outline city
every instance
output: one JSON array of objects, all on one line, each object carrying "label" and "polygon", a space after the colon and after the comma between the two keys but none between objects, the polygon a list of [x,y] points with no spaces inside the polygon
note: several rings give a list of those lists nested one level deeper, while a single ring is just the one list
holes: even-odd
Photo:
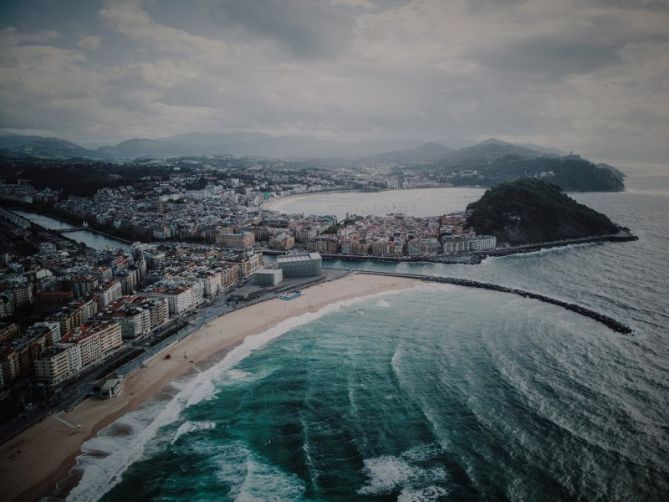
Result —
[{"label": "city", "polygon": [[[44,412],[64,399],[72,399],[71,386],[81,386],[82,375],[89,378],[84,390],[100,389],[90,381],[135,358],[183,327],[183,320],[204,305],[223,295],[227,301],[248,301],[292,276],[290,272],[274,273],[288,266],[275,257],[284,253],[297,257],[346,256],[394,257],[398,259],[460,254],[496,248],[494,236],[478,236],[466,228],[465,213],[422,218],[393,213],[384,217],[351,215],[338,222],[335,216],[286,215],[262,208],[263,202],[274,197],[351,187],[316,170],[271,175],[253,167],[240,172],[212,171],[209,159],[199,172],[183,174],[177,165],[158,183],[142,178],[130,185],[100,188],[90,197],[63,194],[58,188],[35,189],[29,180],[0,184],[0,201],[15,210],[0,208],[0,224],[4,233],[13,237],[3,243],[3,271],[0,281],[0,379],[4,420],[38,416],[33,409],[39,404]],[[93,250],[68,237],[68,232],[81,228],[115,237],[121,247]],[[31,210],[61,217],[73,227],[49,231],[30,221]],[[358,183],[374,187],[374,177],[358,176]],[[320,266],[306,276],[320,278]],[[129,237],[140,241],[123,243]]]}]

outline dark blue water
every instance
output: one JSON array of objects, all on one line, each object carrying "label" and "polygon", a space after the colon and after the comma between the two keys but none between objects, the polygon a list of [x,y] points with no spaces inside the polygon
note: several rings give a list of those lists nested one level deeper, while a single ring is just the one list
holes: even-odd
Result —
[{"label": "dark blue water", "polygon": [[669,276],[669,183],[662,177],[645,188],[641,179],[636,190],[620,194],[582,194],[575,197],[634,230],[640,238],[638,242],[585,245],[521,256],[491,259],[478,266],[331,262],[331,266],[403,271],[474,278],[540,292],[585,305],[627,323],[635,330],[631,336],[620,335],[593,321],[557,307],[501,293],[433,285],[332,308],[309,319],[297,320],[258,337],[255,343],[191,381],[178,384],[176,398],[159,401],[119,421],[131,434],[109,428],[92,444],[110,455],[83,459],[84,479],[71,495],[74,500],[102,497],[110,500],[665,500],[669,490],[669,298],[667,287]]}]

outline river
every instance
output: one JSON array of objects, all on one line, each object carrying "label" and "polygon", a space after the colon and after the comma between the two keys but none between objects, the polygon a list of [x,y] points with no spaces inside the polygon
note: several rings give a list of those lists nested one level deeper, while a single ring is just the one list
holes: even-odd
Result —
[{"label": "river", "polygon": [[[65,236],[96,250],[103,250],[109,248],[131,249],[129,245],[123,242],[89,230],[75,230],[77,231],[60,232]],[[59,231],[64,231],[73,227],[72,225],[64,221],[40,214],[21,210],[14,210],[13,212],[20,215],[38,225],[50,230]]]}]

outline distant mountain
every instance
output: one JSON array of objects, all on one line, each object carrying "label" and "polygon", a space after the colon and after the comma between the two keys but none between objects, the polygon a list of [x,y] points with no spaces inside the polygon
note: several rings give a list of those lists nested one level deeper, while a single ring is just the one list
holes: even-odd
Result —
[{"label": "distant mountain", "polygon": [[610,172],[615,176],[622,180],[627,176],[621,171],[613,166],[610,165],[605,163],[600,163],[595,165],[599,168],[606,170]]},{"label": "distant mountain", "polygon": [[6,150],[10,150],[30,143],[36,141],[41,140],[46,138],[41,136],[29,135],[5,134],[0,136],[0,149]]},{"label": "distant mountain", "polygon": [[531,143],[519,143],[518,145],[544,154],[558,156],[563,157],[569,155],[569,152],[564,151],[557,148],[552,147],[548,147]]},{"label": "distant mountain", "polygon": [[425,165],[417,164],[403,168],[402,171],[413,170],[432,180],[457,186],[492,186],[505,182],[527,177],[537,178],[556,184],[564,190],[573,191],[624,191],[624,174],[614,167],[603,164],[597,165],[574,154],[563,156],[550,153],[553,149],[534,146],[513,144],[494,139],[489,139],[473,146],[454,151],[438,161]]},{"label": "distant mountain", "polygon": [[335,163],[342,161],[356,161],[386,163],[403,170],[415,169],[432,179],[448,184],[488,186],[525,176],[540,177],[557,184],[566,190],[597,190],[612,191],[624,189],[624,174],[612,166],[605,164],[596,165],[576,155],[564,156],[561,150],[530,144],[513,144],[492,138],[472,146],[454,150],[438,143],[420,143],[413,141],[386,139],[343,143],[306,136],[273,136],[263,133],[206,133],[192,132],[159,139],[135,138],[113,145],[90,149],[56,138],[10,134],[0,135],[0,157],[50,159],[82,158],[115,161],[125,161],[137,159],[160,159],[191,156],[221,155],[284,158],[330,159]]},{"label": "distant mountain", "polygon": [[130,160],[140,158],[162,158],[207,155],[207,149],[197,145],[185,144],[174,141],[136,138],[124,141],[116,145],[100,147],[96,150],[97,154],[104,158],[122,160]]},{"label": "distant mountain", "polygon": [[475,145],[456,150],[444,157],[443,161],[450,165],[479,165],[487,163],[509,156],[524,158],[533,158],[549,156],[557,156],[546,152],[544,148],[538,149],[502,141],[498,140],[494,138],[490,138]]},{"label": "distant mountain", "polygon": [[262,133],[185,133],[162,139],[132,139],[113,146],[99,147],[98,152],[108,158],[127,159],[150,157],[158,158],[192,156],[220,155],[270,157],[289,158],[336,158],[349,159],[386,152],[391,148],[409,148],[417,146],[417,142],[407,141],[383,140],[342,143],[306,136],[273,136]]},{"label": "distant mountain", "polygon": [[49,137],[33,136],[4,135],[0,137],[0,148],[6,151],[8,156],[19,157],[27,157],[57,159],[63,159],[81,157],[96,158],[100,156],[96,151],[90,150],[70,142],[56,138]]},{"label": "distant mountain", "polygon": [[495,235],[500,241],[518,244],[554,241],[617,233],[618,228],[607,216],[575,201],[562,192],[558,186],[538,179],[526,178],[500,184],[486,191],[479,201],[470,204],[467,208],[471,213],[467,221],[477,233]]},{"label": "distant mountain", "polygon": [[438,143],[430,142],[408,150],[395,151],[383,153],[362,159],[369,162],[378,162],[394,164],[401,164],[418,163],[433,162],[445,158],[455,150]]}]

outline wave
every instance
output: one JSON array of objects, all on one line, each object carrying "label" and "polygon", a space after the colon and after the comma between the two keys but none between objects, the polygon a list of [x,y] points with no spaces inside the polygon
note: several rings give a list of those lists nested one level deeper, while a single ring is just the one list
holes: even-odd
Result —
[{"label": "wave", "polygon": [[363,472],[367,477],[367,483],[356,492],[360,495],[367,496],[385,496],[400,490],[399,500],[435,500],[447,493],[447,487],[442,485],[447,484],[449,477],[445,469],[442,465],[424,466],[420,464],[436,457],[441,451],[440,446],[430,444],[413,448],[397,456],[382,456],[363,460]]},{"label": "wave", "polygon": [[216,423],[209,421],[186,421],[180,425],[175,434],[173,440],[172,438],[171,444],[176,443],[179,438],[189,433],[198,431],[203,430],[210,430],[216,428]]},{"label": "wave", "polygon": [[[247,336],[242,343],[229,351],[223,359],[209,368],[186,380],[179,381],[172,385],[178,388],[177,394],[169,401],[159,401],[155,399],[122,417],[82,445],[82,454],[78,456],[73,470],[81,473],[81,480],[69,493],[67,500],[73,502],[94,500],[98,499],[121,481],[123,474],[130,465],[142,458],[147,444],[155,436],[159,429],[176,421],[183,410],[213,396],[216,391],[215,382],[219,382],[227,376],[234,367],[256,350],[263,348],[266,344],[288,332],[348,306],[382,296],[395,293],[393,290],[354,298],[332,303],[315,312],[309,312],[282,321],[273,327],[259,334]],[[113,429],[119,424],[125,425],[129,432],[123,436],[113,435]]]},{"label": "wave", "polygon": [[217,476],[222,483],[230,488],[229,498],[236,500],[294,500],[302,498],[305,489],[304,482],[296,475],[284,471],[262,460],[241,442],[234,442],[220,448],[221,452],[215,458],[219,468]]}]

